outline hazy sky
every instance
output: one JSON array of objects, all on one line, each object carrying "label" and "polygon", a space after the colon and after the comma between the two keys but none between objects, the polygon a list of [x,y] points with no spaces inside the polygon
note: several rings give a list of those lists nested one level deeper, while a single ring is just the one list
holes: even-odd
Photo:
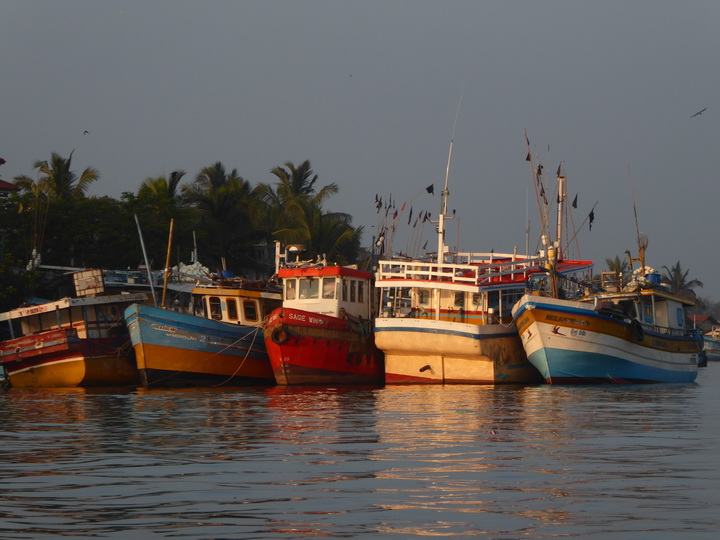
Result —
[{"label": "hazy sky", "polygon": [[[450,207],[460,215],[460,249],[468,251],[525,251],[527,218],[531,221],[531,246],[535,247],[539,221],[523,130],[528,132],[534,158],[545,165],[551,189],[558,164],[564,162],[570,197],[579,196],[574,221],[578,226],[597,202],[592,232],[585,226],[578,235],[582,257],[596,260],[596,272],[605,268],[605,259],[637,248],[632,194],[634,189],[640,230],[649,235],[648,264],[658,269],[679,262],[705,284],[699,295],[720,301],[720,284],[714,279],[720,259],[716,242],[719,196],[720,1],[702,1],[376,1],[170,1],[0,0],[0,126],[1,177],[8,182],[19,174],[34,175],[32,164],[56,151],[66,158],[74,148],[73,170],[96,167],[102,176],[88,194],[118,197],[125,191],[136,192],[143,179],[183,169],[189,182],[202,168],[219,161],[253,183],[273,181],[269,171],[277,165],[309,159],[321,185],[336,181],[341,190],[327,208],[352,213],[355,225],[363,225],[368,246],[378,224],[374,203],[376,193],[437,215],[453,124],[461,95],[450,175]],[[400,220],[394,247],[406,250],[407,220]],[[423,238],[433,245],[435,233],[426,225]],[[432,182],[436,187],[435,198],[423,191]],[[448,243],[455,244],[456,227],[453,223]]]}]

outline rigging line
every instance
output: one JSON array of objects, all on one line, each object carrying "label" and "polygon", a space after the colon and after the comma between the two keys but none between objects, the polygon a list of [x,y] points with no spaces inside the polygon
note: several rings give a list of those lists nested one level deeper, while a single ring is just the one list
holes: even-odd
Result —
[{"label": "rigging line", "polygon": [[[251,332],[245,334],[238,339],[215,352],[190,364],[189,368],[196,367],[231,348],[236,346],[252,333],[255,334],[259,327],[255,327]],[[188,370],[186,369],[182,370],[177,370],[164,377],[159,379],[149,386],[154,386]],[[245,358],[246,358],[250,351],[255,340],[255,335],[253,341],[247,351]],[[213,342],[207,341],[208,345],[215,343]]]},{"label": "rigging line", "polygon": [[539,216],[541,221],[541,236],[545,234],[546,225],[544,213],[540,201],[540,193],[538,190],[538,185],[541,185],[542,180],[537,173],[535,168],[528,136],[527,133],[527,129],[524,130],[527,147],[527,160],[529,163],[531,171],[531,176],[536,196],[536,200],[538,207]]},{"label": "rigging line", "polygon": [[593,206],[590,213],[589,212],[585,219],[577,230],[574,235],[568,242],[572,242],[583,227],[588,220],[589,219],[589,215],[593,212],[599,201],[597,201]]},{"label": "rigging line", "polygon": [[638,219],[636,205],[636,200],[634,186],[632,182],[630,165],[628,163],[628,180],[630,185],[633,203],[633,207],[635,220],[637,239],[638,245],[640,241],[640,235]]},{"label": "rigging line", "polygon": [[215,387],[220,386],[225,384],[234,378],[243,366],[245,362],[249,356],[251,352],[258,334],[262,327],[256,327],[253,333],[253,339],[249,346],[245,355],[240,364],[234,372],[227,379],[213,386]]}]

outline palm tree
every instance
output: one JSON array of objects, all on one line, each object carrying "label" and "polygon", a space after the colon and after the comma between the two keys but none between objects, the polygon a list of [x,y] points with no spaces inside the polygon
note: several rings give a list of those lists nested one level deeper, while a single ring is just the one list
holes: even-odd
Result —
[{"label": "palm tree", "polygon": [[26,176],[22,175],[15,178],[16,185],[22,190],[28,192],[39,191],[51,198],[66,200],[84,197],[89,185],[100,178],[99,172],[93,168],[87,168],[78,176],[70,170],[73,150],[67,160],[53,151],[50,161],[36,161],[33,167],[38,170],[38,178],[37,182]]},{"label": "palm tree", "polygon": [[626,273],[628,269],[628,263],[626,259],[621,259],[617,256],[615,256],[614,259],[607,257],[605,261],[609,271],[613,272],[617,275]]},{"label": "palm tree", "polygon": [[142,183],[138,192],[138,197],[149,197],[159,200],[178,200],[180,196],[179,184],[182,178],[186,173],[182,169],[171,173],[169,178],[164,176],[154,177],[147,177]]},{"label": "palm tree", "polygon": [[703,287],[703,283],[696,279],[688,280],[689,270],[683,270],[679,261],[669,269],[666,265],[662,267],[665,272],[662,277],[663,280],[671,285],[672,292],[677,294],[684,291],[691,290],[696,287]]},{"label": "palm tree", "polygon": [[235,168],[228,174],[221,162],[217,162],[213,165],[202,169],[191,186],[182,186],[181,191],[187,204],[195,208],[207,231],[206,246],[212,244],[216,247],[214,255],[221,258],[230,258],[230,264],[258,266],[252,255],[251,246],[259,240],[260,235],[254,221],[258,204],[256,194],[249,183],[240,176]]},{"label": "palm tree", "polygon": [[338,192],[338,186],[334,183],[329,184],[316,191],[315,186],[318,176],[312,172],[310,162],[306,160],[298,168],[291,162],[285,163],[284,167],[276,167],[270,171],[278,178],[275,187],[265,184],[258,185],[257,191],[259,198],[265,205],[265,221],[270,237],[285,243],[304,243],[308,257],[325,256],[341,264],[354,261],[359,250],[362,228],[353,228],[351,224],[352,217],[345,213],[324,211],[323,206],[327,199]]}]

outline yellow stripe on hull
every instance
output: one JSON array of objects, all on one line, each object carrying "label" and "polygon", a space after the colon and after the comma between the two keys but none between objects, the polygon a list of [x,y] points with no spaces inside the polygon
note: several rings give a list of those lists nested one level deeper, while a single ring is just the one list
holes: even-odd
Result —
[{"label": "yellow stripe on hull", "polygon": [[195,373],[205,375],[236,377],[244,377],[275,380],[270,362],[266,359],[245,358],[231,355],[214,354],[202,351],[181,350],[149,344],[135,346],[138,370],[153,370],[183,373]]},{"label": "yellow stripe on hull", "polygon": [[8,376],[11,386],[19,388],[28,388],[112,386],[134,385],[139,382],[137,370],[135,364],[127,357],[114,355],[105,357],[95,357],[87,359],[82,356],[56,361],[14,372],[7,366]]}]

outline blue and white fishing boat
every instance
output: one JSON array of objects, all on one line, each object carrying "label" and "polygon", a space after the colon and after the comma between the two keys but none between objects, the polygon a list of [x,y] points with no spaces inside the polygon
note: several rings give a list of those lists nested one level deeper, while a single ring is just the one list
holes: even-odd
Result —
[{"label": "blue and white fishing boat", "polygon": [[[685,383],[694,381],[698,373],[698,364],[703,344],[700,332],[686,325],[684,308],[695,303],[691,300],[674,294],[660,283],[659,274],[647,273],[644,254],[648,244],[646,235],[638,234],[639,257],[630,259],[631,269],[633,261],[640,261],[640,269],[629,283],[624,282],[612,273],[613,280],[603,280],[597,290],[592,284],[566,280],[556,270],[556,261],[549,257],[546,277],[549,287],[524,294],[511,310],[528,359],[541,373],[546,382],[554,384],[630,383]],[[565,198],[561,182],[561,198]]]},{"label": "blue and white fishing boat", "polygon": [[263,319],[273,310],[282,304],[281,291],[265,282],[225,279],[211,285],[195,287],[192,291],[191,313],[187,313],[135,303],[125,310],[125,320],[129,329],[141,381],[146,387],[167,386],[243,385],[250,384],[274,384],[275,380],[264,342],[262,330]]}]

